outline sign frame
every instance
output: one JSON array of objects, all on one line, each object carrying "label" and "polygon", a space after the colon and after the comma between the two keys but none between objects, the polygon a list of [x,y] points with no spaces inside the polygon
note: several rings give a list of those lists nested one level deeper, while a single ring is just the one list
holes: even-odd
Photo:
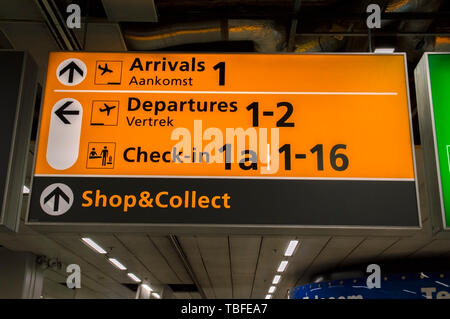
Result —
[{"label": "sign frame", "polygon": [[443,197],[439,158],[437,146],[437,142],[431,82],[428,56],[433,55],[450,55],[450,52],[425,52],[421,58],[414,72],[415,77],[416,97],[419,121],[419,126],[423,151],[424,175],[424,180],[426,185],[428,201],[427,209],[431,218],[433,235],[441,235],[445,233],[449,234],[450,227],[446,226],[445,210]]},{"label": "sign frame", "polygon": [[[333,53],[322,52],[300,53],[278,52],[276,53],[261,53],[257,55],[317,55],[378,56],[395,55],[403,57],[407,100],[413,170],[417,209],[418,226],[363,226],[345,225],[329,226],[307,225],[277,225],[229,224],[207,224],[185,223],[181,224],[173,223],[159,223],[155,224],[147,223],[85,223],[63,222],[30,222],[29,218],[31,201],[29,201],[25,222],[27,226],[34,227],[47,232],[104,232],[108,233],[117,232],[150,232],[158,234],[176,233],[183,234],[215,234],[219,233],[234,234],[245,234],[292,235],[301,233],[305,235],[355,235],[392,236],[398,235],[403,236],[411,236],[423,228],[418,176],[412,122],[410,94],[406,53],[402,52],[397,52],[390,54],[378,54],[367,52],[353,52],[349,53],[339,52]],[[223,54],[232,55],[236,54],[251,55],[255,53],[203,52],[170,52],[162,51],[157,54],[199,54],[203,55],[214,54]],[[44,100],[43,98],[39,118],[38,135],[36,141],[36,151],[38,146]],[[127,52],[100,51],[95,53],[131,53]],[[35,157],[33,165],[32,180],[34,176],[36,161]],[[77,53],[94,53],[88,51],[80,51]],[[63,51],[53,51],[57,52],[68,53]],[[153,52],[140,52],[150,54]],[[43,89],[45,93],[46,83]]]},{"label": "sign frame", "polygon": [[34,109],[37,91],[37,65],[29,54],[25,51],[5,49],[0,51],[0,53],[8,53],[21,55],[20,73],[17,94],[15,98],[14,113],[14,119],[6,118],[4,120],[13,122],[10,147],[4,154],[8,156],[4,188],[1,192],[0,231],[9,231],[18,232],[23,207],[27,207],[28,203],[24,205],[23,201],[27,199],[23,194],[23,188],[26,178],[27,164],[30,147],[30,139],[33,122]]}]

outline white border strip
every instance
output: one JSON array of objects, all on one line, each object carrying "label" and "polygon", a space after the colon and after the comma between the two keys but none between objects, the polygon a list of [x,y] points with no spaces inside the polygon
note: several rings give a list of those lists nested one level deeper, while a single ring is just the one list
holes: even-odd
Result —
[{"label": "white border strip", "polygon": [[409,182],[416,180],[413,178],[367,178],[325,177],[263,177],[257,176],[253,177],[245,176],[190,176],[182,175],[184,176],[176,175],[89,175],[79,174],[81,175],[73,174],[36,174],[33,176],[40,177],[78,177],[101,178],[176,178],[185,179],[189,178],[196,179],[256,179],[279,180],[337,180],[360,181],[400,181]]},{"label": "white border strip", "polygon": [[168,94],[246,94],[269,95],[367,95],[374,96],[372,95],[391,96],[396,96],[399,94],[396,92],[281,92],[259,91],[178,91],[156,90],[81,90],[59,89],[55,89],[54,92],[81,93],[129,93]]}]

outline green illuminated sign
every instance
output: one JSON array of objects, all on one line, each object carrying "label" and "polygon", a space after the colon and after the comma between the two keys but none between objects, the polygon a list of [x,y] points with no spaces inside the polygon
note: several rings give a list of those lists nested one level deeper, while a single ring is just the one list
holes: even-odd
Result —
[{"label": "green illuminated sign", "polygon": [[446,227],[450,227],[450,138],[450,54],[444,55],[429,55],[428,58],[430,78],[432,101],[437,149],[440,170],[442,198],[443,200],[445,216],[445,223]]},{"label": "green illuminated sign", "polygon": [[416,82],[416,90],[418,105],[422,144],[424,157],[426,183],[431,204],[430,206],[432,219],[434,216],[434,225],[441,229],[446,229],[450,228],[450,54],[440,53],[426,53],[415,70]]}]

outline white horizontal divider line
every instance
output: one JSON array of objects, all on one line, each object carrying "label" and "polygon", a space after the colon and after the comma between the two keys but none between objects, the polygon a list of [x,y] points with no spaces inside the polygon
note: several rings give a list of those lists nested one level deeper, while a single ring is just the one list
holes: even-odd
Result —
[{"label": "white horizontal divider line", "polygon": [[370,178],[338,177],[278,177],[246,176],[206,176],[164,175],[104,175],[74,174],[36,174],[33,176],[40,177],[81,177],[104,178],[181,178],[204,179],[263,179],[286,180],[339,180],[362,181],[415,181],[415,178]]},{"label": "white horizontal divider line", "polygon": [[77,93],[133,93],[156,94],[248,94],[281,95],[374,95],[391,96],[395,96],[399,94],[396,92],[286,92],[254,91],[175,91],[153,90],[79,90],[59,89],[55,89],[54,92]]}]

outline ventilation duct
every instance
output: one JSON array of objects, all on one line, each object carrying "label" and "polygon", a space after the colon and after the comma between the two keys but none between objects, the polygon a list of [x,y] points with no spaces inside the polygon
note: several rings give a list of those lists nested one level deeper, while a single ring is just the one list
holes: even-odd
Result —
[{"label": "ventilation duct", "polygon": [[228,24],[224,26],[220,21],[199,22],[191,23],[176,24],[165,27],[160,27],[145,31],[129,28],[123,29],[123,34],[129,50],[155,50],[184,44],[195,43],[205,43],[229,40],[230,41],[250,41],[254,42],[256,51],[261,52],[274,52],[282,50],[285,44],[285,33],[281,28],[277,28],[273,22],[260,20],[228,20]]},{"label": "ventilation duct", "polygon": [[[344,37],[340,36],[319,36],[315,37],[306,37],[302,39],[296,44],[295,48],[295,52],[303,53],[304,52],[332,52],[337,50],[343,47],[345,43]],[[343,26],[334,24],[330,31],[333,32],[347,32],[352,29],[353,25],[351,25],[347,28]]]}]

